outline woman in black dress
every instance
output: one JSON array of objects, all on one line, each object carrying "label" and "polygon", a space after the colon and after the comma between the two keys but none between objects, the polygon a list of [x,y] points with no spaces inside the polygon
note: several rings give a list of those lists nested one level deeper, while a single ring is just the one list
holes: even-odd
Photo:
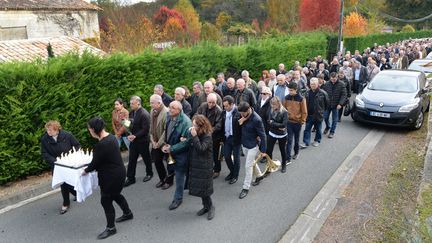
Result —
[{"label": "woman in black dress", "polygon": [[[116,230],[114,222],[121,222],[132,219],[133,215],[124,196],[121,193],[123,188],[126,175],[126,171],[122,160],[116,137],[105,130],[105,123],[103,119],[99,117],[94,117],[88,123],[88,129],[92,137],[98,139],[99,141],[94,148],[92,161],[82,174],[85,175],[89,172],[96,170],[98,174],[99,185],[101,190],[101,203],[104,209],[107,222],[107,227],[102,233],[98,235],[97,239],[104,239],[116,233]],[[123,211],[123,215],[115,220],[115,210],[112,203],[114,201],[117,203]]]},{"label": "woman in black dress", "polygon": [[[80,147],[80,145],[76,138],[70,133],[61,129],[61,124],[57,121],[53,120],[49,121],[45,124],[46,133],[42,136],[41,141],[41,150],[42,158],[49,163],[52,172],[54,168],[54,164],[59,156],[63,153],[67,153],[72,150],[73,146],[77,151]],[[63,202],[62,206],[60,210],[60,214],[63,214],[67,212],[70,206],[70,199],[69,194],[76,196],[76,192],[73,186],[66,183],[61,184],[61,193],[63,198]]]},{"label": "woman in black dress", "polygon": [[190,149],[189,178],[189,194],[195,196],[202,197],[203,208],[197,212],[198,217],[207,213],[207,220],[213,219],[215,212],[215,208],[210,197],[213,192],[213,169],[212,132],[213,129],[208,119],[202,115],[195,115],[192,120],[193,127],[192,127],[190,132],[193,138]]}]

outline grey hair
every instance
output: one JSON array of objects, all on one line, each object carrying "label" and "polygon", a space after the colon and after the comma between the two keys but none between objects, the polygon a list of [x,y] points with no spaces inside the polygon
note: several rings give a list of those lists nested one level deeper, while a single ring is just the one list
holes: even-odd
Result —
[{"label": "grey hair", "polygon": [[210,93],[209,95],[208,93],[207,100],[212,99],[216,101],[217,101],[217,95],[214,93]]},{"label": "grey hair", "polygon": [[161,96],[157,94],[154,94],[150,96],[150,101],[153,100],[161,104],[163,103],[162,97]]},{"label": "grey hair", "polygon": [[155,85],[154,89],[155,88],[156,89],[158,89],[163,92],[164,90],[163,86],[164,85],[159,84]]},{"label": "grey hair", "polygon": [[280,74],[275,78],[279,79],[277,78],[281,78],[285,79],[287,77],[283,74]]},{"label": "grey hair", "polygon": [[141,105],[142,103],[142,101],[140,97],[135,95],[136,96],[132,96],[130,100],[131,101],[135,100],[136,101]]},{"label": "grey hair", "polygon": [[242,78],[244,76],[250,77],[249,76],[249,72],[247,70],[243,70],[241,73]]},{"label": "grey hair", "polygon": [[319,81],[318,78],[314,77],[310,79],[310,84],[315,83],[317,83],[318,85]]},{"label": "grey hair", "polygon": [[180,92],[182,96],[183,95],[184,96],[186,91],[185,90],[185,89],[181,87],[177,87],[175,90],[175,92]]},{"label": "grey hair", "polygon": [[218,77],[221,76],[225,78],[224,72],[223,74],[222,72],[217,74]]},{"label": "grey hair", "polygon": [[170,106],[174,106],[174,107],[179,109],[180,110],[184,109],[183,108],[182,104],[181,103],[181,102],[175,100],[171,102],[170,105]]},{"label": "grey hair", "polygon": [[276,74],[276,70],[275,69],[271,69],[269,72],[269,73],[273,73]]},{"label": "grey hair", "polygon": [[199,90],[203,90],[203,86],[201,82],[197,81],[195,81],[192,86],[194,87],[197,86],[201,89]]}]

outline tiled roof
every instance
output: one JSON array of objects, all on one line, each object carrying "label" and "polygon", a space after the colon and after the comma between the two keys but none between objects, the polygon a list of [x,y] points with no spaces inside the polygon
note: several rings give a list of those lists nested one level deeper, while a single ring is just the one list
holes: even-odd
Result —
[{"label": "tiled roof", "polygon": [[82,0],[0,0],[0,11],[5,10],[92,10],[97,11],[102,9],[97,6]]},{"label": "tiled roof", "polygon": [[25,61],[29,62],[33,61],[38,58],[45,60],[48,58],[48,53],[47,48],[49,42],[51,44],[54,56],[64,55],[70,52],[77,52],[81,55],[86,50],[96,55],[102,56],[106,54],[106,53],[99,49],[94,47],[79,39],[74,37],[62,36],[64,37],[57,37],[36,39],[20,40],[0,41],[0,62]]}]

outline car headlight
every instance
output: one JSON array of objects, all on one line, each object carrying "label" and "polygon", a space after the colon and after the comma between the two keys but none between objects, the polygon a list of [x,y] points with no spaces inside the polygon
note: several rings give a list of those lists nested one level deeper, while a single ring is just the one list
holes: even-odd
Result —
[{"label": "car headlight", "polygon": [[357,97],[356,95],[355,102],[356,106],[360,108],[365,108],[365,104],[363,100],[362,102],[361,96],[359,94]]},{"label": "car headlight", "polygon": [[420,98],[416,97],[418,98],[415,98],[411,104],[405,105],[399,108],[399,112],[409,112],[415,109],[419,106],[420,100]]}]

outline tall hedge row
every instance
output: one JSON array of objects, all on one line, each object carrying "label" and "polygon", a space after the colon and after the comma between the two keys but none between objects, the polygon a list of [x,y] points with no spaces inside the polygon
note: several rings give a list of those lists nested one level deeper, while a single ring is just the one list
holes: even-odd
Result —
[{"label": "tall hedge row", "polygon": [[[326,55],[327,47],[326,35],[322,33],[310,33],[292,36],[253,41],[245,45],[225,48],[209,43],[202,44],[189,49],[175,49],[160,53],[148,51],[138,55],[116,54],[103,59],[87,54],[80,57],[74,54],[52,59],[47,63],[40,62],[4,64],[0,65],[0,93],[3,98],[0,104],[0,185],[47,169],[48,165],[42,161],[40,151],[40,138],[44,131],[45,122],[52,119],[59,119],[64,129],[72,132],[84,147],[90,147],[95,141],[90,138],[86,129],[86,122],[95,115],[100,115],[109,123],[115,97],[121,97],[126,100],[134,94],[142,96],[146,108],[155,84],[160,83],[166,87],[167,92],[171,94],[174,88],[181,85],[191,86],[192,82],[196,80],[202,81],[215,76],[219,71],[234,74],[244,69],[250,70],[251,76],[257,78],[262,70],[276,67],[281,62],[291,65],[296,60],[304,61],[308,58],[318,55]],[[111,130],[110,122],[108,128]]]},{"label": "tall hedge row", "polygon": [[381,45],[387,43],[394,43],[399,41],[406,40],[412,38],[412,39],[421,38],[432,38],[432,30],[424,30],[426,31],[421,31],[405,33],[402,32],[392,33],[377,34],[364,36],[344,38],[344,45],[346,49],[352,52],[358,50],[361,52],[368,47],[372,47],[376,43]]}]

